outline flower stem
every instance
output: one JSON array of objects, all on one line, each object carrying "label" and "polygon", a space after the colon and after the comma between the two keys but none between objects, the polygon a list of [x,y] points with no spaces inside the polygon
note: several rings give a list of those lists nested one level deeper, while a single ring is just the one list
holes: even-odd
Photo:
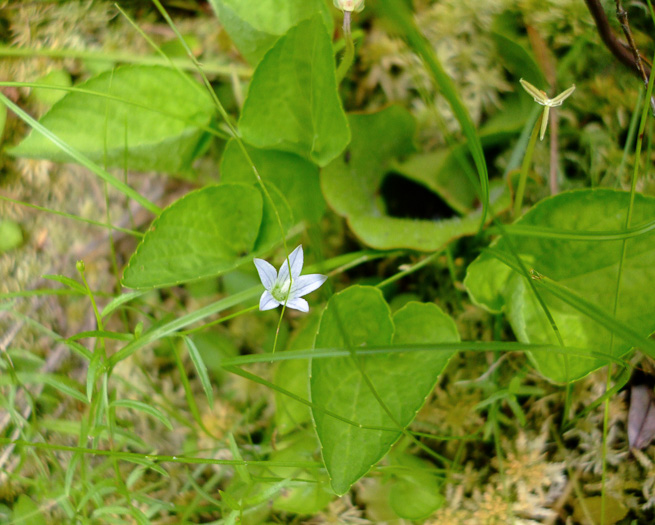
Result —
[{"label": "flower stem", "polygon": [[337,85],[339,85],[350,68],[354,60],[355,50],[350,27],[350,17],[351,13],[346,11],[344,14],[344,25],[345,53],[336,73]]},{"label": "flower stem", "polygon": [[513,214],[515,219],[519,217],[521,212],[529,168],[531,164],[537,138],[538,137],[542,119],[544,118],[543,112],[539,118],[535,123],[525,154],[521,168],[519,183],[516,191]]},{"label": "flower stem", "polygon": [[281,324],[286,308],[286,300],[285,302],[282,306],[282,310],[280,316],[277,326],[274,341],[273,350],[272,348],[272,353],[275,353],[277,346],[278,338],[281,326]]}]

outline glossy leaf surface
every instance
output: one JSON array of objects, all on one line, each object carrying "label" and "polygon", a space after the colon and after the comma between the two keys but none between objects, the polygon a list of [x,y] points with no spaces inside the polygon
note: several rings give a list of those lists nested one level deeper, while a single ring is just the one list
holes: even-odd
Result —
[{"label": "glossy leaf surface", "polygon": [[[623,241],[574,241],[521,236],[512,238],[512,242],[527,268],[535,271],[533,278],[546,277],[567,288],[646,338],[655,330],[655,306],[650,293],[651,284],[655,278],[655,233],[650,232],[627,240],[616,313],[614,317],[614,302]],[[559,344],[556,335],[526,279],[488,253],[483,253],[469,266],[465,284],[473,300],[491,311],[505,311],[519,342]],[[516,223],[574,232],[620,230],[624,228],[630,197],[629,193],[606,189],[590,189],[564,193],[544,200],[533,207]],[[586,314],[565,303],[540,286],[540,292],[559,330],[566,346],[585,348],[619,357],[627,354],[631,346]],[[566,382],[576,380],[607,363],[599,357],[585,358],[535,352],[532,357],[538,369],[553,382]],[[655,199],[636,194],[632,226],[652,220],[655,215]],[[510,254],[506,239],[502,238],[494,245],[496,249]]]},{"label": "glossy leaf surface", "polygon": [[[383,457],[401,434],[401,430],[410,424],[448,362],[452,352],[413,352],[373,356],[356,356],[358,349],[371,345],[410,345],[416,343],[445,342],[458,341],[459,337],[453,321],[434,304],[410,303],[393,315],[378,288],[353,286],[331,298],[323,314],[315,342],[315,348],[347,348],[354,353],[352,357],[313,360],[311,370],[310,386],[312,401],[315,406],[312,411],[326,466],[336,493],[343,494],[378,461]],[[351,421],[345,422],[325,413],[322,407]],[[380,428],[363,428],[359,425]]]},{"label": "glossy leaf surface", "polygon": [[[113,166],[124,167],[126,156],[128,167],[135,170],[148,170],[177,173],[189,170],[191,162],[196,156],[205,136],[202,127],[208,126],[214,112],[211,100],[202,87],[189,76],[169,68],[158,66],[123,66],[95,77],[76,87],[106,95],[102,96],[78,92],[70,92],[60,100],[38,121],[66,143],[95,162]],[[12,155],[33,158],[47,159],[59,162],[71,162],[72,158],[39,132],[33,131],[17,146],[9,150]]]},{"label": "glossy leaf surface", "polygon": [[337,91],[335,64],[330,36],[322,18],[317,15],[290,29],[272,48],[258,66],[252,80],[239,122],[239,128],[245,141],[255,147],[290,152],[305,158],[321,166],[325,166],[343,150],[350,140],[350,133]]}]

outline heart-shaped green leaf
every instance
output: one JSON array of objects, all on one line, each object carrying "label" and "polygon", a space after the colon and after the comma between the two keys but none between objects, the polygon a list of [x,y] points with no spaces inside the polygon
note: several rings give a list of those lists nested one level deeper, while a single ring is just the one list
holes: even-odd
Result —
[{"label": "heart-shaped green leaf", "polygon": [[[655,278],[655,232],[651,232],[627,239],[616,312],[614,316],[617,279],[624,240],[567,240],[537,236],[513,237],[512,242],[528,270],[534,270],[533,279],[548,278],[565,287],[645,338],[655,331],[655,305],[650,292],[651,284]],[[491,311],[505,311],[518,340],[526,343],[559,344],[556,335],[526,279],[489,253],[483,253],[469,266],[465,284],[473,300]],[[587,189],[560,194],[538,203],[517,222],[517,226],[529,226],[547,228],[566,233],[617,231],[625,227],[630,200],[630,193],[606,189]],[[631,345],[612,333],[586,313],[578,310],[552,295],[547,288],[539,287],[539,291],[558,328],[565,345],[621,357],[630,350]],[[607,363],[601,358],[557,354],[535,353],[531,356],[540,372],[553,381],[562,383],[576,380]],[[655,218],[655,198],[636,194],[631,224],[635,226]],[[495,249],[510,254],[506,239],[500,238],[494,245]]]},{"label": "heart-shaped green leaf", "polygon": [[257,64],[280,36],[286,33],[288,29],[302,21],[318,13],[322,16],[324,22],[331,34],[333,27],[333,22],[331,14],[322,0],[256,0],[247,1],[243,0],[209,0],[221,23],[243,56],[253,65]]},{"label": "heart-shaped green leaf", "polygon": [[298,24],[281,37],[258,65],[250,85],[239,123],[239,128],[245,141],[256,147],[290,152],[301,156],[321,166],[325,166],[343,150],[350,140],[348,125],[337,91],[335,67],[331,41],[322,17],[317,15]]},{"label": "heart-shaped green leaf", "polygon": [[[404,345],[460,341],[454,322],[434,304],[409,303],[393,316],[380,291],[373,287],[353,286],[332,297],[323,313],[315,344],[315,348],[348,348],[354,355],[350,357],[312,360],[310,387],[316,431],[322,446],[323,458],[336,494],[343,494],[378,461],[383,457],[401,434],[401,430],[410,424],[448,362],[452,352],[414,352],[382,354],[375,356],[357,356],[357,351],[363,347],[387,345]],[[343,421],[325,412],[325,409],[350,421]]]},{"label": "heart-shaped green leaf", "polygon": [[[281,239],[281,232],[270,203],[266,204],[259,189],[246,184],[225,184],[204,188],[190,193],[173,203],[155,220],[130,260],[124,272],[123,284],[127,287],[139,289],[174,285],[189,281],[218,275],[237,266],[250,259],[253,255],[266,250]],[[269,192],[280,212],[285,230],[291,225],[291,214],[283,198],[275,188],[269,187]]]},{"label": "heart-shaped green leaf", "polygon": [[[124,166],[126,157],[129,168],[136,170],[152,170],[170,173],[177,173],[188,170],[205,135],[201,128],[209,124],[214,111],[210,97],[195,80],[175,70],[159,66],[124,66],[94,77],[77,87],[107,96],[101,96],[78,92],[71,92],[61,99],[40,119],[40,123],[68,144],[92,160],[110,166]],[[47,159],[60,162],[71,162],[71,158],[41,133],[33,131],[17,146],[9,150],[10,154],[23,157]]]},{"label": "heart-shaped green leaf", "polygon": [[[317,222],[324,213],[326,205],[321,192],[319,181],[318,168],[310,162],[294,154],[271,150],[264,150],[248,147],[248,153],[263,180],[276,186],[285,197],[291,209],[296,220],[306,220],[310,222]],[[227,145],[223,154],[221,164],[221,181],[229,183],[246,183],[254,185],[257,181],[252,168],[235,140],[230,140]]]},{"label": "heart-shaped green leaf", "polygon": [[[392,106],[374,114],[350,114],[349,120],[353,138],[346,154],[336,159],[321,172],[321,186],[328,204],[338,213],[347,218],[350,228],[367,245],[379,249],[406,248],[423,251],[434,251],[442,247],[454,238],[475,233],[479,229],[480,210],[466,216],[435,221],[398,218],[388,215],[380,195],[380,188],[395,159],[412,153],[414,149],[412,142],[415,129],[413,117],[400,106]],[[426,186],[426,191],[442,192],[452,200],[455,208],[463,210],[472,203],[472,193],[468,179],[464,173],[449,174],[439,170],[421,175],[416,174],[419,167],[415,165],[400,167],[399,172]],[[508,206],[509,200],[504,185],[491,188],[491,202],[495,211]],[[454,169],[458,162],[446,155],[437,159],[450,169]],[[461,179],[461,189],[452,190],[457,178]],[[442,181],[446,179],[450,180],[446,186]]]}]

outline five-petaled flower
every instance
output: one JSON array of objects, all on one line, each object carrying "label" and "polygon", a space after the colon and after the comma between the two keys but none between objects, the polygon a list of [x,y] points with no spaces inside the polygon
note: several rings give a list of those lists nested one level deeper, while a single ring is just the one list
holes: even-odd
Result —
[{"label": "five-petaled flower", "polygon": [[540,136],[540,140],[543,140],[548,123],[549,111],[550,107],[556,107],[561,106],[565,99],[569,97],[576,88],[575,84],[554,98],[550,99],[544,91],[540,90],[528,82],[520,78],[520,82],[522,86],[534,99],[538,103],[544,107],[541,123]]},{"label": "five-petaled flower", "polygon": [[260,299],[259,309],[263,311],[272,309],[282,304],[306,313],[309,309],[309,304],[301,297],[319,288],[326,281],[327,276],[319,274],[300,275],[303,265],[303,254],[302,245],[299,245],[283,263],[278,274],[272,265],[263,259],[254,258],[254,262],[265,290]]}]

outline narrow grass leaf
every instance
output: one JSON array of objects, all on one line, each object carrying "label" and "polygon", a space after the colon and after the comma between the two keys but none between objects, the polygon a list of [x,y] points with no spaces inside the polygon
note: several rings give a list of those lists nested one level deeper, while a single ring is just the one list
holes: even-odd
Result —
[{"label": "narrow grass leaf", "polygon": [[112,299],[103,309],[101,313],[101,318],[105,318],[112,313],[117,309],[125,304],[130,302],[135,299],[145,295],[146,292],[140,291],[133,292],[128,292],[120,295]]},{"label": "narrow grass leaf", "polygon": [[26,383],[33,383],[35,384],[42,383],[51,387],[59,391],[67,396],[69,396],[85,404],[88,402],[86,396],[81,393],[80,385],[76,382],[69,378],[58,376],[52,374],[36,373],[22,373],[20,372],[17,374],[20,381]]},{"label": "narrow grass leaf", "polygon": [[[248,469],[245,464],[243,465],[235,465],[235,469],[242,481],[248,485],[252,484],[252,478]],[[228,433],[228,441],[231,452],[234,460],[243,461],[242,457],[237,444],[232,433]]]},{"label": "narrow grass leaf", "polygon": [[70,158],[74,159],[78,163],[84,166],[101,179],[125,195],[141,205],[152,213],[156,215],[161,212],[160,208],[141,195],[135,190],[112,175],[75,148],[71,146],[34,119],[0,92],[0,101],[8,107],[31,127],[42,135],[55,145]]},{"label": "narrow grass leaf", "polygon": [[196,370],[199,379],[205,392],[210,409],[213,409],[214,402],[213,395],[213,390],[206,366],[198,349],[192,339],[188,337],[183,337],[185,343],[189,352],[189,356]]},{"label": "narrow grass leaf", "polygon": [[43,275],[42,278],[58,282],[66,286],[85,295],[87,294],[86,288],[81,284],[73,279],[66,276],[60,275]]},{"label": "narrow grass leaf", "polygon": [[490,199],[488,174],[486,162],[481,143],[471,118],[466,108],[461,101],[455,85],[443,68],[432,47],[419,31],[412,17],[412,13],[403,0],[386,0],[376,4],[376,9],[383,13],[390,23],[394,25],[407,40],[412,48],[419,54],[426,64],[429,72],[436,83],[440,91],[451,107],[462,129],[463,134],[467,138],[469,150],[473,158],[480,180],[482,211],[480,222],[480,230],[486,222]]},{"label": "narrow grass leaf", "polygon": [[156,419],[166,426],[170,431],[174,430],[169,418],[156,408],[143,402],[134,400],[123,399],[110,402],[110,408],[127,408],[142,412]]}]

